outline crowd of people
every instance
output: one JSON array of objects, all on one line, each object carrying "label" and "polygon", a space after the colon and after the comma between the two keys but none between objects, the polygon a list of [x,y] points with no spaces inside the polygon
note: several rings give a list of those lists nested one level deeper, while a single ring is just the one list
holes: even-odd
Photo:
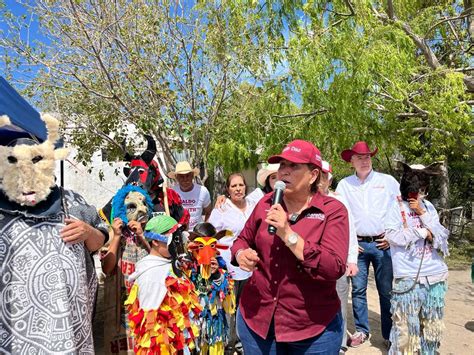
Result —
[{"label": "crowd of people", "polygon": [[[135,183],[125,185],[115,195],[102,218],[78,194],[58,188],[54,183],[53,162],[66,156],[53,146],[57,138],[57,121],[45,117],[51,137],[44,143],[20,139],[0,148],[2,190],[0,198],[0,288],[5,296],[0,306],[0,353],[94,353],[92,337],[92,311],[97,284],[90,255],[106,243],[101,256],[102,269],[107,276],[105,301],[112,305],[106,321],[106,346],[109,353],[132,352],[140,354],[223,354],[227,351],[252,354],[341,354],[370,340],[371,333],[368,316],[367,293],[369,269],[372,263],[380,304],[382,336],[389,354],[435,354],[440,345],[448,270],[443,258],[448,252],[448,231],[440,224],[436,210],[426,198],[426,183],[420,176],[420,169],[406,165],[400,183],[392,176],[373,171],[372,157],[378,153],[365,142],[358,142],[341,153],[341,158],[353,167],[355,173],[339,181],[335,191],[331,190],[333,173],[331,166],[313,143],[302,140],[291,141],[276,155],[270,157],[257,173],[258,188],[250,193],[245,177],[239,172],[229,174],[223,192],[212,207],[209,190],[195,180],[200,170],[180,161],[168,176],[177,183],[170,188],[166,187],[152,156],[134,157],[129,167],[139,167]],[[348,293],[351,292],[355,331],[347,338]],[[34,186],[23,174],[37,178]]]}]

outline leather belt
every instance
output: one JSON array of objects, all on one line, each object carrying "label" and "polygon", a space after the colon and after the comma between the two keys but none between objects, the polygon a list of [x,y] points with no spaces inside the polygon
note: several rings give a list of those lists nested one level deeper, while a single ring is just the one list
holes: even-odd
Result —
[{"label": "leather belt", "polygon": [[381,235],[373,236],[357,236],[358,241],[369,242],[374,242],[379,240],[383,238],[383,234],[379,234]]}]

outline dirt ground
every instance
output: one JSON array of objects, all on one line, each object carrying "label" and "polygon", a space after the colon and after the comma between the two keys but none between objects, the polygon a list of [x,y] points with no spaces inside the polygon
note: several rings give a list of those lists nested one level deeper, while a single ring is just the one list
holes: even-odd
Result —
[{"label": "dirt ground", "polygon": [[[462,270],[450,270],[449,280],[449,287],[446,302],[445,322],[446,328],[440,349],[439,354],[444,355],[470,355],[474,354],[474,286],[471,282],[470,269]],[[384,348],[381,335],[378,298],[373,278],[369,278],[368,298],[369,308],[369,320],[371,328],[372,337],[369,343],[363,345],[356,349],[350,348],[346,354],[361,354],[365,355],[386,354],[387,352]],[[104,354],[103,329],[104,325],[103,318],[103,307],[98,305],[94,327],[95,342],[97,354]],[[348,311],[348,326],[350,332],[354,331],[352,312]],[[103,299],[103,287],[99,291],[99,300]],[[351,305],[347,308],[351,311]]]},{"label": "dirt ground", "polygon": [[[449,284],[446,301],[445,318],[444,317],[446,327],[440,349],[438,354],[445,355],[470,355],[474,354],[474,286],[471,282],[471,270],[466,269],[464,270],[450,270],[448,282]],[[362,354],[366,355],[381,354],[387,353],[383,345],[383,339],[381,335],[380,324],[380,310],[376,288],[372,277],[369,281],[368,299],[369,307],[369,320],[371,328],[372,337],[369,345],[369,342],[357,348],[350,348],[346,354]],[[349,314],[348,327],[349,331],[354,332],[354,327],[351,313]],[[351,310],[351,305],[349,305],[349,310]]]}]

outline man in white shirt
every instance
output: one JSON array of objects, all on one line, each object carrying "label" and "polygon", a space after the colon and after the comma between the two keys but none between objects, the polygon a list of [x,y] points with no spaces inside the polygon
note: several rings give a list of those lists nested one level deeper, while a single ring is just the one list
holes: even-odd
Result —
[{"label": "man in white shirt", "polygon": [[190,215],[190,220],[188,230],[192,230],[199,223],[207,221],[212,210],[210,194],[206,187],[194,182],[194,178],[199,174],[199,168],[192,168],[188,161],[183,161],[176,164],[175,171],[168,173],[168,177],[177,181],[179,184],[172,187],[181,197],[183,207],[189,211]]},{"label": "man in white shirt", "polygon": [[355,174],[342,179],[335,190],[342,195],[349,205],[354,219],[359,246],[358,265],[359,271],[357,275],[352,277],[352,299],[354,319],[356,330],[347,343],[352,347],[356,347],[362,344],[370,338],[370,331],[368,319],[367,288],[369,267],[372,262],[380,302],[382,335],[388,347],[392,323],[390,309],[390,301],[393,275],[390,251],[388,242],[384,239],[385,226],[384,222],[386,214],[392,203],[400,194],[399,184],[392,176],[376,172],[372,168],[372,157],[378,152],[376,147],[372,152],[367,143],[362,141],[354,144],[353,148],[342,151],[341,156],[345,161],[350,163],[355,170]]}]

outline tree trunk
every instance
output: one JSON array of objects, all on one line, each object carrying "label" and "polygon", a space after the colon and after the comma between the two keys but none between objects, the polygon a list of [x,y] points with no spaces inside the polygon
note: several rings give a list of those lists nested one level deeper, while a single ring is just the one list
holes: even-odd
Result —
[{"label": "tree trunk", "polygon": [[[467,28],[469,35],[471,43],[474,42],[474,21],[472,21],[472,20],[474,16],[468,16],[466,19]],[[473,7],[472,0],[465,0],[463,1],[464,5],[464,12],[473,10]]]},{"label": "tree trunk", "polygon": [[[449,207],[449,185],[448,164],[447,157],[443,162],[443,163],[440,167],[441,172],[440,181],[440,197],[438,209],[442,210],[447,210]],[[441,221],[445,226],[448,221],[449,214],[443,212]]]},{"label": "tree trunk", "polygon": [[214,169],[214,182],[212,194],[212,197],[215,202],[216,197],[222,194],[225,189],[225,179],[223,169],[221,166],[216,166]]}]

